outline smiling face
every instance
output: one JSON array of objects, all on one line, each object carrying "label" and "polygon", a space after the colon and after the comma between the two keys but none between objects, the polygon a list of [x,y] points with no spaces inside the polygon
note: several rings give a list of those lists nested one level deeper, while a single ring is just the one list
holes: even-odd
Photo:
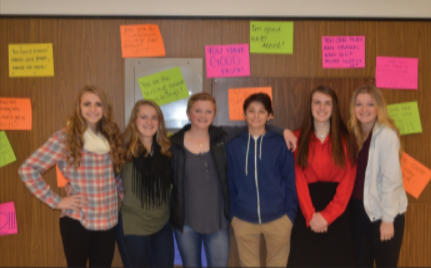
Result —
[{"label": "smiling face", "polygon": [[155,108],[149,105],[142,105],[139,109],[136,119],[135,124],[141,138],[152,138],[156,133],[158,129],[159,125],[159,121],[156,110]]},{"label": "smiling face", "polygon": [[208,100],[198,100],[193,103],[193,104],[187,114],[193,128],[206,129],[208,129],[211,124],[212,124],[215,114],[215,108],[213,102],[212,102]]},{"label": "smiling face", "polygon": [[312,97],[311,106],[312,115],[314,119],[315,122],[324,123],[328,122],[331,117],[332,113],[332,98],[328,95],[324,94],[320,92],[315,92]]},{"label": "smiling face", "polygon": [[92,131],[96,133],[97,129],[97,125],[98,123],[102,118],[104,114],[103,113],[103,106],[102,102],[99,97],[95,94],[90,92],[85,92],[82,96],[80,100],[80,109],[81,115],[84,119],[87,125]]},{"label": "smiling face", "polygon": [[244,116],[249,128],[256,129],[265,129],[265,125],[268,120],[270,120],[270,115],[268,111],[267,111],[262,103],[254,101],[249,104],[244,114]]},{"label": "smiling face", "polygon": [[360,124],[364,126],[370,125],[374,125],[375,122],[377,118],[377,109],[372,98],[371,98],[370,94],[366,93],[361,93],[357,95],[354,109],[355,115]]}]

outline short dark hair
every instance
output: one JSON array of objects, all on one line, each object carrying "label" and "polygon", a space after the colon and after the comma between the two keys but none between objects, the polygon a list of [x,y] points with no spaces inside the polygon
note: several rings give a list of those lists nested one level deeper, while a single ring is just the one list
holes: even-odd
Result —
[{"label": "short dark hair", "polygon": [[273,115],[272,103],[271,99],[268,94],[264,93],[255,93],[246,98],[245,102],[244,100],[243,108],[244,114],[246,111],[246,110],[251,103],[254,102],[258,102],[262,104],[267,112],[270,114],[268,115]]}]

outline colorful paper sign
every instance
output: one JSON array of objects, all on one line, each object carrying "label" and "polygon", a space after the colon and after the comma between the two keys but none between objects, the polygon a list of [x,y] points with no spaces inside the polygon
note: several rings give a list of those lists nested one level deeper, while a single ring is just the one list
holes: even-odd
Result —
[{"label": "colorful paper sign", "polygon": [[124,25],[120,26],[121,36],[122,57],[125,58],[150,57],[165,57],[165,49],[164,44],[158,25],[146,24],[141,25]]},{"label": "colorful paper sign", "polygon": [[16,158],[14,152],[5,132],[6,131],[0,131],[0,168],[16,161]]},{"label": "colorful paper sign", "polygon": [[323,68],[365,68],[365,36],[322,36],[322,64]]},{"label": "colorful paper sign", "polygon": [[281,22],[259,21],[250,21],[250,53],[273,54],[293,54],[293,32],[294,26],[293,22]]},{"label": "colorful paper sign", "polygon": [[31,103],[30,99],[12,98],[0,98],[0,130],[32,130],[32,114]]},{"label": "colorful paper sign", "polygon": [[63,173],[60,170],[57,164],[56,167],[56,173],[57,181],[57,185],[59,188],[64,187],[65,187],[65,186],[68,182],[68,180],[64,177]]},{"label": "colorful paper sign", "polygon": [[0,204],[0,236],[4,235],[17,234],[18,232],[17,224],[15,207],[13,202],[6,202],[8,203],[4,203]]},{"label": "colorful paper sign", "polygon": [[403,184],[406,192],[410,194],[417,199],[431,179],[431,170],[414,159],[410,156],[405,153],[403,153],[401,160],[401,167],[403,178]]},{"label": "colorful paper sign", "polygon": [[418,89],[418,58],[409,58],[387,57],[376,57],[376,86],[380,88],[403,89]]},{"label": "colorful paper sign", "polygon": [[54,76],[54,66],[53,47],[51,43],[41,43],[37,44],[9,44],[9,77],[35,77]]},{"label": "colorful paper sign", "polygon": [[189,92],[180,69],[179,66],[171,69],[140,78],[138,80],[144,99],[154,100],[158,105],[162,105],[182,99],[189,97]]},{"label": "colorful paper sign", "polygon": [[390,117],[394,120],[395,124],[399,130],[401,135],[416,133],[422,133],[422,129],[421,124],[417,102],[405,102],[407,103],[392,104],[387,106],[388,112]]},{"label": "colorful paper sign", "polygon": [[250,76],[249,44],[233,44],[231,45],[211,45],[205,46],[206,62],[207,78],[225,77],[233,77]]},{"label": "colorful paper sign", "polygon": [[229,89],[228,93],[229,103],[229,113],[231,121],[237,121],[244,120],[243,104],[246,98],[253,94],[258,93],[265,93],[269,95],[272,101],[272,87],[256,87],[254,88],[239,88]]}]

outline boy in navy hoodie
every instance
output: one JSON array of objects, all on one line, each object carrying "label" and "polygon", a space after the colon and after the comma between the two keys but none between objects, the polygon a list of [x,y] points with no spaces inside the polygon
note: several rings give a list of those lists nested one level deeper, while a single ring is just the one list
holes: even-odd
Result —
[{"label": "boy in navy hoodie", "polygon": [[237,243],[241,267],[260,267],[259,251],[260,245],[260,235],[264,234],[267,252],[266,263],[267,267],[286,267],[290,249],[290,234],[298,207],[298,201],[296,193],[294,159],[293,153],[287,150],[283,137],[271,132],[265,132],[265,125],[273,113],[271,99],[267,94],[259,93],[250,96],[246,99],[243,106],[245,119],[249,129],[227,144],[228,168],[228,176],[230,195],[232,225]]}]

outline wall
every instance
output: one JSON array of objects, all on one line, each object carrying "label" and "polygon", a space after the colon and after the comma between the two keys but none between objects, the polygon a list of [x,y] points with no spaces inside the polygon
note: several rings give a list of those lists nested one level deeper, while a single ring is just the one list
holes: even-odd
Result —
[{"label": "wall", "polygon": [[291,0],[287,1],[271,0],[221,0],[215,1],[183,0],[180,5],[174,0],[145,1],[145,6],[142,0],[129,0],[125,2],[114,0],[103,0],[0,0],[0,15],[72,16],[141,16],[208,17],[268,17],[325,18],[404,18],[427,19],[431,18],[431,8],[428,0],[367,0],[355,1],[333,0]]},{"label": "wall", "polygon": [[[59,211],[53,210],[32,196],[21,181],[17,173],[18,167],[29,155],[46,141],[50,135],[64,126],[66,117],[72,112],[74,100],[80,88],[87,84],[96,85],[106,90],[114,106],[114,118],[124,130],[124,61],[121,57],[119,25],[152,23],[159,25],[165,43],[166,57],[189,57],[204,58],[204,44],[217,44],[249,43],[249,20],[153,19],[126,19],[40,18],[1,18],[0,20],[0,97],[31,97],[33,113],[33,129],[29,131],[6,131],[16,155],[17,161],[0,169],[0,203],[14,201],[16,206],[19,235],[0,236],[0,266],[66,266],[58,224]],[[431,85],[431,22],[427,21],[317,20],[294,20],[294,55],[250,55],[251,77],[260,78],[371,78],[375,75],[375,56],[419,57],[419,91],[383,90],[388,103],[418,101],[422,121],[423,133],[403,136],[402,140],[408,153],[426,166],[431,167],[430,145],[431,123],[430,115]],[[409,207],[406,216],[406,229],[399,266],[431,266],[431,234],[430,227],[431,187],[427,187],[418,200],[409,196]],[[8,78],[8,43],[53,43],[55,64],[55,77],[37,78]],[[366,69],[321,69],[321,35],[366,35]],[[55,168],[43,175],[54,191],[65,194],[56,187]],[[276,121],[277,124],[294,128],[299,126],[287,114],[283,121]],[[352,88],[358,86],[353,84],[345,92],[338,90],[340,100],[347,104]],[[302,90],[309,91],[307,84],[296,84],[292,79],[294,94],[301,94]],[[211,92],[212,80],[203,77],[204,91]],[[239,266],[233,244],[231,265]],[[117,250],[113,265],[122,266]]]}]

